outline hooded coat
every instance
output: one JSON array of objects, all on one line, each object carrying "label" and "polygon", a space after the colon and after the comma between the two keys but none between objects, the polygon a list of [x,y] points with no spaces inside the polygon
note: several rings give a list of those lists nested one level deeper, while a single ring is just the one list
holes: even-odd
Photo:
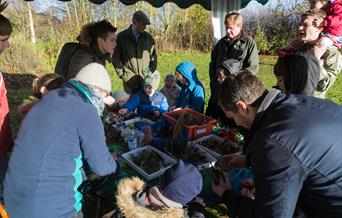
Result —
[{"label": "hooded coat", "polygon": [[117,194],[116,198],[117,200],[117,204],[121,212],[127,218],[157,218],[161,217],[166,218],[179,218],[184,217],[185,211],[181,208],[166,208],[162,210],[157,210],[155,211],[145,207],[137,202],[135,198],[135,194],[143,189],[145,185],[143,181],[136,177],[132,178],[127,178],[120,181],[117,188]]},{"label": "hooded coat", "polygon": [[298,94],[312,96],[316,89],[318,83],[320,71],[320,67],[319,62],[314,56],[309,53],[305,52],[299,52],[294,54],[290,54],[284,57],[280,58],[275,66],[275,74],[279,76],[284,76],[284,83],[287,93],[294,94]]},{"label": "hooded coat", "polygon": [[187,84],[183,85],[184,84],[179,84],[181,87],[181,91],[180,95],[176,100],[175,106],[177,107],[181,107],[183,108],[188,107],[198,112],[203,113],[204,111],[205,92],[202,84],[199,80],[197,76],[196,70],[194,66],[191,62],[183,62],[177,66],[176,69],[181,75],[187,79]]}]

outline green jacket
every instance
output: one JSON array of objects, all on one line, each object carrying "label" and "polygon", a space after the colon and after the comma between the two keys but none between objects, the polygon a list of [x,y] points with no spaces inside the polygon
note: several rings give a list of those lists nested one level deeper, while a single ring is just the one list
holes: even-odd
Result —
[{"label": "green jacket", "polygon": [[132,31],[132,25],[129,28],[119,33],[117,37],[117,46],[113,55],[113,65],[116,71],[118,76],[123,80],[124,84],[125,91],[131,92],[130,91],[139,87],[143,85],[143,80],[145,77],[146,71],[154,72],[157,67],[157,55],[155,47],[155,42],[153,38],[149,33],[145,32],[141,33],[137,41],[136,41]]},{"label": "green jacket", "polygon": [[256,74],[259,68],[259,63],[258,52],[256,44],[252,37],[248,35],[242,30],[241,34],[237,40],[233,42],[226,36],[220,39],[217,43],[212,51],[211,56],[211,61],[209,67],[210,83],[210,87],[213,94],[213,88],[218,84],[217,77],[217,68],[224,60],[229,59],[235,59],[241,62],[240,68],[249,70],[251,73]]}]

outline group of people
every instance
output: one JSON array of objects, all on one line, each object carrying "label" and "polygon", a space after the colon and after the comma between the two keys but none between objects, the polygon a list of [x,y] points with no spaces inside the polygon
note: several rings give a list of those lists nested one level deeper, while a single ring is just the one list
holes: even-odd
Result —
[{"label": "group of people", "polygon": [[[4,200],[9,217],[82,217],[82,194],[77,190],[84,179],[83,160],[99,177],[118,173],[118,164],[107,149],[101,116],[106,106],[115,107],[122,116],[136,110],[139,116],[153,115],[157,117],[169,110],[188,107],[218,119],[228,119],[247,133],[243,153],[224,156],[223,160],[231,167],[248,167],[252,169],[255,180],[255,198],[232,191],[232,185],[228,178],[222,177],[218,183],[212,183],[212,191],[239,217],[342,217],[342,107],[323,99],[327,90],[331,87],[341,70],[342,58],[339,50],[341,46],[342,26],[339,19],[342,15],[342,1],[309,0],[312,9],[302,15],[299,27],[299,39],[278,50],[279,57],[273,71],[277,80],[276,88],[269,91],[256,75],[259,68],[258,50],[255,41],[243,30],[243,17],[237,12],[231,12],[225,16],[226,35],[214,47],[209,65],[210,93],[208,108],[204,111],[205,93],[204,88],[197,76],[197,70],[191,62],[185,61],[176,66],[175,75],[167,75],[163,88],[159,91],[160,75],[157,70],[157,53],[153,37],[144,30],[151,23],[143,11],[134,12],[130,27],[116,35],[117,29],[105,20],[88,24],[83,27],[77,43],[64,46],[57,63],[56,74],[44,76],[34,81],[32,92],[36,99],[22,105],[19,109],[22,120],[19,131],[14,142],[11,134],[5,84],[0,73],[1,108],[0,113],[0,171],[1,186],[4,176]],[[122,215],[126,217],[136,217],[142,215],[146,217],[205,217],[203,206],[192,200],[202,191],[202,176],[195,166],[181,160],[162,176],[160,187],[148,187],[139,178],[124,179],[118,184],[117,204]],[[0,55],[8,46],[12,28],[8,19],[0,14]],[[124,90],[113,91],[110,77],[105,67],[107,61],[111,62],[123,84]],[[13,147],[7,168],[7,153]]]}]

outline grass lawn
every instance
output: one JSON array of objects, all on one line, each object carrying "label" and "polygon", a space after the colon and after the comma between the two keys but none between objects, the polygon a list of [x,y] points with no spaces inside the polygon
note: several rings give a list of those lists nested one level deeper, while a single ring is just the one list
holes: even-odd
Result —
[{"label": "grass lawn", "polygon": [[[210,53],[196,53],[176,52],[174,53],[159,53],[158,60],[158,69],[162,77],[160,88],[163,86],[164,77],[168,74],[173,74],[177,65],[182,61],[191,61],[195,65],[199,79],[201,80],[205,88],[206,94],[206,105],[210,96],[209,83],[208,68],[210,60]],[[8,93],[12,120],[14,132],[17,131],[19,120],[16,114],[17,107],[21,104],[22,101],[30,95],[31,91],[30,84],[34,77],[32,74],[4,74]],[[275,83],[275,78],[273,74],[273,66],[276,60],[276,57],[270,56],[260,56],[260,69],[257,74],[270,89]],[[342,76],[339,76],[332,88],[329,91],[327,95],[327,99],[331,100],[341,105],[342,103]],[[111,75],[113,86],[113,90],[122,89],[122,81],[117,77],[112,65],[108,64],[106,65]]]}]

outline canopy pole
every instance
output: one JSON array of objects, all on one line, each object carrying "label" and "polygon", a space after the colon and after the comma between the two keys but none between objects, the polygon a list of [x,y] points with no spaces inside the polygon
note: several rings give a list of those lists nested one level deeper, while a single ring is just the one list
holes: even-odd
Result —
[{"label": "canopy pole", "polygon": [[234,10],[238,11],[241,7],[241,0],[211,0],[212,16],[212,23],[214,34],[214,46],[218,41],[220,39],[227,34],[226,33],[224,22],[225,15],[229,12]]}]

